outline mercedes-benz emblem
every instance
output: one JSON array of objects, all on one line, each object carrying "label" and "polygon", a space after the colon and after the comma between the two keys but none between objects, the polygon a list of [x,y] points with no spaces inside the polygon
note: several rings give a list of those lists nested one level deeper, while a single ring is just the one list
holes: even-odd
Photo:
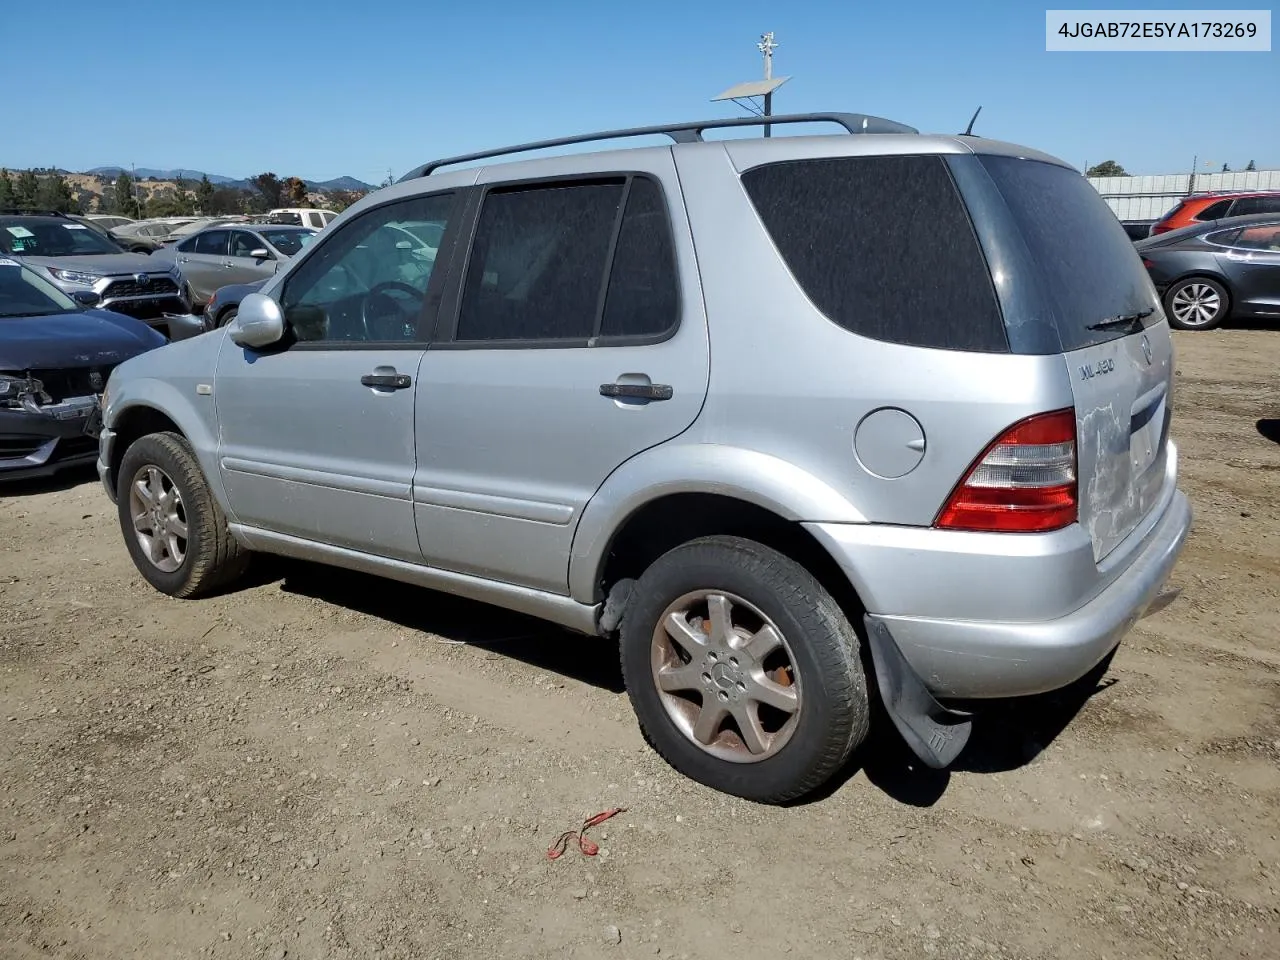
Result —
[{"label": "mercedes-benz emblem", "polygon": [[1142,351],[1148,365],[1152,364],[1153,358],[1153,351],[1148,337],[1144,334],[1141,341]]}]

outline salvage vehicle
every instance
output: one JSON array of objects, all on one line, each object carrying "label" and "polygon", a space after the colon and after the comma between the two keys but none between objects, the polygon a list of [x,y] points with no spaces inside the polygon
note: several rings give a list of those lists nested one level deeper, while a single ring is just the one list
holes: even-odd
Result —
[{"label": "salvage vehicle", "polygon": [[1230,318],[1280,321],[1280,212],[1221,219],[1186,227],[1140,241],[1135,245],[1158,293],[1162,296],[1170,324],[1183,330],[1211,330]]},{"label": "salvage vehicle", "polygon": [[[625,686],[645,737],[675,769],[718,790],[770,804],[805,796],[830,779],[869,735],[873,696],[924,764],[948,767],[969,739],[973,702],[1059,690],[1101,666],[1158,594],[1188,535],[1192,509],[1177,484],[1178,451],[1170,436],[1173,339],[1155,291],[1123,227],[1087,180],[1063,161],[1029,148],[973,136],[926,135],[905,124],[854,113],[769,116],[767,124],[834,122],[845,134],[703,140],[703,130],[765,123],[757,117],[666,125],[547,140],[427,163],[350,208],[240,306],[230,325],[122,364],[106,386],[98,472],[117,507],[123,542],[142,577],[165,595],[194,598],[235,583],[256,551],[334,564],[504,606],[619,644]],[[509,154],[655,134],[674,144],[516,160]]]},{"label": "salvage vehicle", "polygon": [[182,339],[203,332],[203,322],[190,316],[190,307],[181,297],[175,268],[143,254],[128,252],[109,236],[61,213],[0,215],[0,255],[16,258],[71,296],[85,291],[96,295],[101,308],[134,317],[167,334],[170,339]]},{"label": "salvage vehicle", "polygon": [[[48,476],[68,468],[93,464],[98,454],[97,428],[101,421],[97,398],[116,364],[166,343],[162,336],[139,321],[123,315],[85,306],[18,261],[0,256],[0,481]],[[92,294],[80,298],[92,302]]]},{"label": "salvage vehicle", "polygon": [[204,228],[176,244],[158,251],[151,257],[161,263],[173,265],[183,287],[183,294],[194,312],[202,312],[216,288],[227,284],[252,282],[270,277],[284,263],[314,238],[316,231],[309,228],[288,225],[218,224]]}]

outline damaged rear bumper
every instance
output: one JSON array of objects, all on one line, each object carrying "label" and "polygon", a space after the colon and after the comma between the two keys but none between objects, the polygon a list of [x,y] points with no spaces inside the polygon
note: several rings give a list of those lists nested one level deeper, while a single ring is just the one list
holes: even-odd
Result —
[{"label": "damaged rear bumper", "polygon": [[90,465],[96,460],[101,419],[97,396],[68,398],[59,403],[42,406],[36,412],[26,409],[0,409],[0,481],[49,477],[63,470]]}]

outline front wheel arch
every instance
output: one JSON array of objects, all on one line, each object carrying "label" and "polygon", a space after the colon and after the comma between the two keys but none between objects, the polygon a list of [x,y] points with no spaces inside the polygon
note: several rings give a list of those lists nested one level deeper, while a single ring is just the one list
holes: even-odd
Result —
[{"label": "front wheel arch", "polygon": [[136,406],[127,409],[121,413],[114,426],[115,438],[112,448],[111,460],[108,464],[108,477],[112,491],[118,491],[119,470],[125,454],[130,446],[144,436],[154,433],[173,433],[181,436],[184,440],[189,439],[172,419],[155,408],[143,406]]}]

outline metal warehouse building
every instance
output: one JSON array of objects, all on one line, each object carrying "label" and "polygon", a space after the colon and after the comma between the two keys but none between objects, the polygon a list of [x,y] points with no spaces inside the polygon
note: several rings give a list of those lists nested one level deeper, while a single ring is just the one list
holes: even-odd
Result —
[{"label": "metal warehouse building", "polygon": [[1107,177],[1090,177],[1089,182],[1103,197],[1122,222],[1157,220],[1188,194],[1221,191],[1247,191],[1280,190],[1280,170],[1261,170],[1256,171],[1203,174],[1180,174],[1145,176]]}]

